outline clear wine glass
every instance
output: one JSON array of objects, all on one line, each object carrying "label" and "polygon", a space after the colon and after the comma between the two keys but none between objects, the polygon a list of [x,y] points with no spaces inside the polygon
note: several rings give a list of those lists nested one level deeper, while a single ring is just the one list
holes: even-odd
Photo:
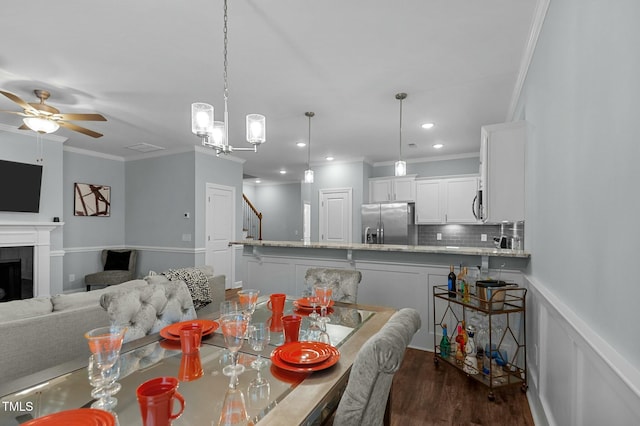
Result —
[{"label": "clear wine glass", "polygon": [[230,376],[241,374],[244,370],[244,366],[237,363],[238,357],[238,352],[242,346],[247,332],[248,321],[242,312],[238,312],[222,316],[220,320],[222,332],[224,337],[226,347],[231,354],[232,364],[224,367],[223,370],[223,375]]},{"label": "clear wine glass", "polygon": [[249,412],[252,417],[259,415],[270,403],[270,385],[269,381],[260,375],[260,370],[258,370],[258,374],[256,378],[250,382],[247,388],[247,407]]},{"label": "clear wine glass", "polygon": [[121,384],[116,382],[120,374],[120,363],[119,358],[111,368],[107,369],[104,378],[101,370],[98,366],[95,355],[90,355],[87,369],[89,382],[94,388],[90,395],[97,400],[90,406],[108,411],[113,411],[117,404],[117,398],[112,397],[121,389]]},{"label": "clear wine glass", "polygon": [[[115,364],[117,363],[127,327],[112,325],[112,326],[102,327],[91,330],[85,333],[92,355],[92,368],[97,368],[100,372],[101,379],[96,381],[97,387],[105,387],[107,383],[113,384],[117,378],[112,378],[116,370],[112,371]],[[107,403],[101,398],[95,403],[99,405]],[[104,392],[96,388],[96,392]]]},{"label": "clear wine glass", "polygon": [[309,341],[320,342],[324,343],[331,344],[329,335],[326,331],[326,323],[322,322],[318,320],[319,321],[311,321],[307,334],[307,340]]},{"label": "clear wine glass", "polygon": [[260,376],[260,370],[269,362],[261,357],[261,353],[268,345],[270,341],[270,331],[268,326],[264,323],[257,323],[248,327],[249,344],[254,351],[258,352],[258,358],[251,363],[251,367],[258,370],[258,376]]},{"label": "clear wine glass", "polygon": [[240,426],[249,425],[249,416],[247,412],[243,393],[238,387],[238,380],[236,375],[232,375],[224,399],[218,424],[218,426]]},{"label": "clear wine glass", "polygon": [[312,289],[305,290],[303,293],[303,297],[306,297],[312,308],[312,312],[307,316],[313,321],[316,321],[319,316],[319,315],[316,311],[316,309],[318,305],[318,298],[315,293],[315,288],[310,288]]},{"label": "clear wine glass", "polygon": [[240,307],[245,315],[247,315],[250,321],[253,314],[255,310],[259,294],[259,290],[253,289],[243,289],[238,292],[239,301]]},{"label": "clear wine glass", "polygon": [[314,288],[318,301],[321,307],[321,312],[319,320],[323,322],[330,322],[329,316],[327,318],[327,309],[331,301],[333,288],[331,285],[316,285]]},{"label": "clear wine glass", "polygon": [[222,317],[229,314],[233,314],[235,313],[242,312],[240,305],[237,301],[224,301],[220,303],[220,317]]}]

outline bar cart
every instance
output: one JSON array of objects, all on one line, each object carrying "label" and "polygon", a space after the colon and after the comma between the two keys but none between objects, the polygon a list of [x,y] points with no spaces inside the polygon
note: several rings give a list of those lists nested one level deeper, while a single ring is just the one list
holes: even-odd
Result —
[{"label": "bar cart", "polygon": [[[520,386],[523,393],[527,391],[526,346],[526,289],[510,285],[498,288],[480,295],[464,295],[459,292],[449,292],[447,286],[433,286],[434,340],[434,362],[437,367],[441,361],[456,368],[489,388],[488,400],[495,401],[494,389],[507,386]],[[456,347],[455,339],[463,340],[463,336],[458,339],[459,329],[464,330],[465,325],[470,325],[469,330],[475,330],[474,340],[477,351],[469,357],[465,357],[462,362],[455,349],[441,348],[443,328],[447,327],[451,331],[449,335],[452,347]]]}]

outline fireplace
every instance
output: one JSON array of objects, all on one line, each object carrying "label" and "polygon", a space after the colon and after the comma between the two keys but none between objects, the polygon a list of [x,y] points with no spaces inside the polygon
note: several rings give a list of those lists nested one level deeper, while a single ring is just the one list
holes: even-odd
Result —
[{"label": "fireplace", "polygon": [[33,297],[33,246],[23,246],[21,247],[0,247],[0,302],[30,298]]},{"label": "fireplace", "polygon": [[[18,290],[4,287],[4,283],[10,280],[19,280],[19,288],[20,298],[51,296],[51,253],[50,249],[51,231],[63,223],[19,222],[0,222],[0,268],[0,281],[3,291],[7,293],[6,297],[14,297],[7,294],[17,295]],[[20,279],[15,277],[19,271]],[[20,265],[15,264],[19,261]]]}]

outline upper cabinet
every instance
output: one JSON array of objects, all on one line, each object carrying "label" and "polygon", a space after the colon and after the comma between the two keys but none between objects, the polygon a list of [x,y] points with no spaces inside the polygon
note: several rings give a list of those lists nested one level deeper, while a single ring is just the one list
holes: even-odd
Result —
[{"label": "upper cabinet", "polygon": [[484,223],[492,223],[524,221],[525,217],[525,156],[526,122],[521,121],[481,127],[480,179],[480,190],[482,190],[482,200],[481,217]]},{"label": "upper cabinet", "polygon": [[473,224],[478,222],[473,213],[473,207],[478,188],[478,176],[457,177],[419,180],[416,181],[416,224],[444,224],[448,223],[465,224]]},{"label": "upper cabinet", "polygon": [[396,177],[374,178],[369,179],[369,198],[371,203],[400,201],[405,202],[415,202],[415,175],[413,176]]}]

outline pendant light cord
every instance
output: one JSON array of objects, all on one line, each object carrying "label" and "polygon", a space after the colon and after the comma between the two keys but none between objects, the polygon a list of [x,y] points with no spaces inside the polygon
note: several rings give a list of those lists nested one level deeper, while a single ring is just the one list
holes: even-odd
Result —
[{"label": "pendant light cord", "polygon": [[305,112],[305,116],[307,116],[309,120],[308,121],[308,160],[307,165],[308,165],[307,169],[311,170],[310,163],[310,157],[311,137],[311,118],[314,117],[315,113],[313,112]]},{"label": "pendant light cord", "polygon": [[229,145],[228,113],[228,98],[229,94],[228,81],[228,74],[227,70],[228,64],[228,60],[227,56],[228,52],[228,11],[227,0],[224,0],[224,9],[223,32],[223,68],[224,90],[224,140],[223,144]]},{"label": "pendant light cord", "polygon": [[399,129],[399,160],[402,160],[402,112],[403,100],[401,97],[400,102],[400,113],[399,124],[400,122]]}]

